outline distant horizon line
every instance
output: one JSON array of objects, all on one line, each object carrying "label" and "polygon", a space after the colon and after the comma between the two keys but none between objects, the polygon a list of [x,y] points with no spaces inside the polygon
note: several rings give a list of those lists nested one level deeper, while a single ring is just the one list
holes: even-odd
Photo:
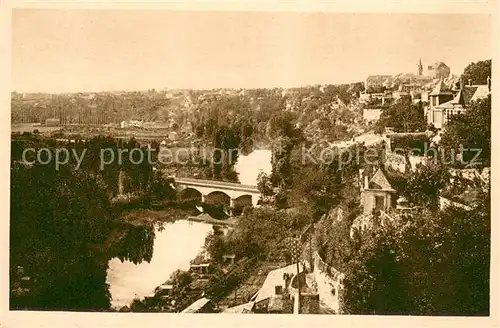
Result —
[{"label": "distant horizon line", "polygon": [[98,91],[93,90],[79,91],[56,91],[58,92],[50,91],[29,91],[11,90],[11,93],[27,93],[31,94],[35,93],[48,94],[65,94],[88,93],[100,93],[123,92],[147,92],[153,89],[156,91],[177,91],[184,90],[203,91],[226,90],[246,90],[269,89],[269,90],[276,89],[295,89],[319,86],[332,85],[336,86],[341,85],[350,85],[360,83],[364,83],[364,81],[355,81],[357,82],[339,83],[323,83],[309,84],[298,86],[291,86],[287,87],[283,86],[263,87],[220,87],[204,88],[182,87],[177,87],[173,88],[167,87],[163,87],[159,88],[153,87],[145,89],[106,89]]},{"label": "distant horizon line", "polygon": [[[293,89],[325,85],[349,85],[359,83],[364,83],[367,77],[381,75],[388,75],[393,76],[403,74],[412,74],[419,75],[415,72],[399,72],[395,73],[375,74],[368,74],[364,79],[358,80],[354,80],[350,82],[324,83],[311,83],[298,86],[277,86],[233,87],[223,86],[207,88],[209,87],[202,88],[198,87],[171,87],[165,86],[159,87],[153,87],[142,89],[102,89],[98,91],[94,90],[70,91],[31,91],[11,90],[11,93],[15,92],[18,93],[34,93],[57,94],[95,93],[116,92],[146,92],[152,89],[159,90],[188,90],[201,91],[224,90],[244,90],[267,89]],[[450,76],[454,75],[459,76],[465,71],[465,66],[458,75],[452,71],[450,72]]]}]

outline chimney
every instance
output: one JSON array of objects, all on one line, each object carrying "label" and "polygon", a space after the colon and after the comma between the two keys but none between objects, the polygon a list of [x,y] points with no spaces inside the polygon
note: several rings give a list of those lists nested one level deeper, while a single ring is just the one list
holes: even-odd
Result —
[{"label": "chimney", "polygon": [[491,79],[488,75],[487,82],[488,89],[491,93]]},{"label": "chimney", "polygon": [[463,90],[464,86],[463,82],[463,78],[461,76],[460,81],[460,90]]},{"label": "chimney", "polygon": [[472,84],[472,79],[468,79],[468,85],[471,86]]}]

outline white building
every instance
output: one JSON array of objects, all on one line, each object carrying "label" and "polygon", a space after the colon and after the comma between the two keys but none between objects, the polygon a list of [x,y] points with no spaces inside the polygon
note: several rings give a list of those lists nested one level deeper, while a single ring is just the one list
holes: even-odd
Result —
[{"label": "white building", "polygon": [[427,113],[427,117],[428,123],[439,129],[443,128],[452,116],[458,114],[463,113],[467,108],[471,102],[486,98],[491,92],[491,81],[489,77],[486,85],[470,85],[465,86],[461,82],[461,87],[451,100],[446,99],[446,101],[442,101],[443,94],[447,96],[453,93],[448,88],[444,88],[442,81],[436,87],[434,91],[430,94],[431,98],[431,106]]}]

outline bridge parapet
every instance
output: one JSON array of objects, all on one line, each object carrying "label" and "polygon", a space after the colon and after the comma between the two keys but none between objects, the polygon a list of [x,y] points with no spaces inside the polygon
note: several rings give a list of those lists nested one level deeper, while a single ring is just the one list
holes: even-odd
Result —
[{"label": "bridge parapet", "polygon": [[227,190],[244,191],[249,192],[253,194],[260,193],[260,192],[256,186],[246,185],[235,183],[226,182],[220,181],[209,180],[193,179],[177,178],[174,183],[190,186],[194,186],[209,187],[223,190]]},{"label": "bridge parapet", "polygon": [[229,196],[232,205],[236,203],[233,201],[243,196],[250,196],[253,207],[256,206],[260,196],[260,192],[256,186],[238,184],[236,183],[208,180],[181,178],[174,178],[176,185],[181,189],[189,188],[194,189],[201,193],[203,202],[206,196],[215,192],[221,192]]},{"label": "bridge parapet", "polygon": [[230,182],[224,181],[211,180],[207,180],[188,178],[174,178],[175,182],[179,183],[194,184],[200,184],[213,185],[220,186],[237,187],[258,190],[257,186],[252,185],[248,185]]}]

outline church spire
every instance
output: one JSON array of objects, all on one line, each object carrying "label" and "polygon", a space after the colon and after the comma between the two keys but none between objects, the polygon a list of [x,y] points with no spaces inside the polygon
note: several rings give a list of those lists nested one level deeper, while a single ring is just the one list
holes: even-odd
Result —
[{"label": "church spire", "polygon": [[420,58],[418,66],[418,74],[420,77],[423,73],[423,68],[422,63]]}]

